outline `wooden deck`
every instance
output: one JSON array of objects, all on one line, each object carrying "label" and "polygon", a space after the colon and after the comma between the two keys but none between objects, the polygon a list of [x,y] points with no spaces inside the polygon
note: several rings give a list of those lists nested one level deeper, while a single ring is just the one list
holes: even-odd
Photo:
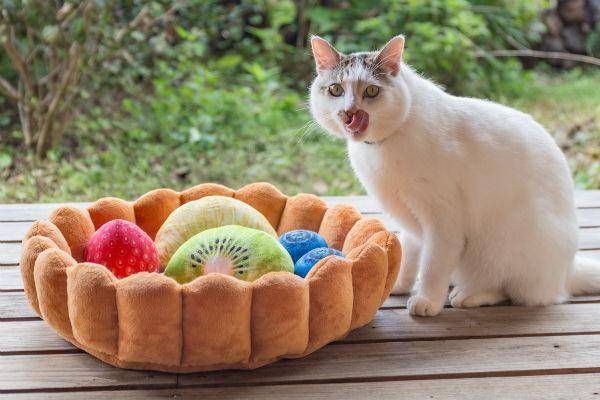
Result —
[{"label": "wooden deck", "polygon": [[[32,220],[45,218],[56,205],[50,204],[0,205],[0,393],[3,398],[28,399],[111,399],[184,398],[220,399],[228,398],[265,399],[335,398],[354,399],[378,398],[429,399],[600,399],[600,296],[579,297],[566,304],[542,308],[503,306],[466,310],[445,308],[439,316],[432,318],[413,318],[407,314],[404,297],[392,297],[385,302],[371,324],[353,332],[345,340],[329,345],[304,359],[286,360],[252,371],[229,371],[189,374],[171,374],[122,370],[102,363],[59,338],[30,308],[24,295],[18,265],[22,237]],[[576,193],[581,253],[600,260],[600,190]],[[337,197],[326,199],[331,204],[345,202],[354,204],[365,214],[380,217],[393,231],[398,228],[382,215],[378,206],[366,197]]]}]

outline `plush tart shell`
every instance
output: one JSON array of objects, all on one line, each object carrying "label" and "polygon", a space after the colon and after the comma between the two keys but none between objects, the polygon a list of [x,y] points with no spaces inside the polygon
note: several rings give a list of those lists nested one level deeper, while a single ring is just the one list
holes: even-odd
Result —
[{"label": "plush tart shell", "polygon": [[[84,210],[65,205],[53,211],[47,221],[35,221],[25,236],[20,264],[26,295],[33,309],[61,336],[72,344],[107,363],[122,368],[177,372],[193,372],[226,369],[253,369],[282,359],[303,357],[331,342],[343,338],[352,330],[370,322],[379,307],[388,296],[398,274],[401,252],[399,240],[376,219],[365,218],[351,205],[338,204],[330,208],[317,196],[304,194],[288,197],[271,184],[262,182],[250,184],[236,191],[214,183],[201,184],[179,193],[169,189],[156,189],[131,202],[112,197],[101,198]],[[320,261],[304,279],[287,272],[271,272],[250,283],[221,274],[208,274],[183,285],[159,273],[139,273],[120,280],[102,265],[82,262],[83,250],[88,240],[103,223],[119,218],[133,222],[153,237],[170,213],[182,204],[209,195],[232,196],[260,210],[279,234],[294,229],[317,230],[333,248],[344,251],[346,258],[330,256]]]}]

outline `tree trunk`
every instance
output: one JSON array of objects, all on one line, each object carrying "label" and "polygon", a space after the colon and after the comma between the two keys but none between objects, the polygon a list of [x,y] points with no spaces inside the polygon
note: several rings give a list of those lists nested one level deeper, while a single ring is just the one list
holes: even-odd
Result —
[{"label": "tree trunk", "polygon": [[24,137],[24,143],[27,148],[31,147],[33,144],[32,123],[33,123],[31,111],[26,102],[20,99],[17,104],[19,115],[20,122],[22,130]]}]

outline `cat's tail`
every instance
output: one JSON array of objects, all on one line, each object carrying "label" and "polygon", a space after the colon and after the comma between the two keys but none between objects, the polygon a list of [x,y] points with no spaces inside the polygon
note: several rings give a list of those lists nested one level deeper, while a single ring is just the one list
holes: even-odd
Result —
[{"label": "cat's tail", "polygon": [[595,260],[581,257],[576,257],[571,275],[567,285],[568,290],[571,295],[600,294],[600,262]]}]

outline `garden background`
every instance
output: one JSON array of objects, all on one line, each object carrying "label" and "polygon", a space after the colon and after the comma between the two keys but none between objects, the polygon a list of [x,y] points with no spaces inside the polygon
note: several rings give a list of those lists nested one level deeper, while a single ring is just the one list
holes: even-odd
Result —
[{"label": "garden background", "polygon": [[[587,14],[572,23],[583,33],[577,50],[548,48],[549,39],[566,31],[553,32],[548,10],[557,5],[550,1],[516,0],[383,0],[379,1],[331,0],[271,0],[107,1],[2,0],[0,31],[0,202],[30,202],[91,200],[109,195],[130,199],[159,186],[180,189],[204,182],[219,182],[235,188],[254,181],[270,181],[287,193],[305,191],[325,195],[363,193],[347,162],[344,143],[328,136],[311,123],[306,101],[313,68],[308,41],[311,32],[332,40],[341,51],[375,49],[400,32],[407,36],[405,61],[455,94],[488,98],[528,111],[550,130],[568,157],[578,188],[600,188],[600,68],[593,63],[600,55],[600,26],[594,13],[597,1],[569,1],[564,3],[584,5]],[[584,53],[592,63],[506,56],[531,49]]]}]

